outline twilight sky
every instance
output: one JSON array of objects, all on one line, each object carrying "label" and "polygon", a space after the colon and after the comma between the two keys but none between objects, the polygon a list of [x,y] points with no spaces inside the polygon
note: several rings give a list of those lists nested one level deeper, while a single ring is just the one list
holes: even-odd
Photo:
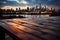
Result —
[{"label": "twilight sky", "polygon": [[0,0],[0,7],[5,6],[22,6],[31,5],[29,6],[35,5],[41,3],[44,5],[48,5],[60,7],[60,0]]}]

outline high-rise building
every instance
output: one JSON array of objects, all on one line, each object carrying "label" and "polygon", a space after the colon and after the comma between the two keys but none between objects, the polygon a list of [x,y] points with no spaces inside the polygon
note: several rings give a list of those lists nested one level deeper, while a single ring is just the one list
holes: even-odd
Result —
[{"label": "high-rise building", "polygon": [[20,7],[19,10],[21,10]]},{"label": "high-rise building", "polygon": [[41,8],[42,10],[41,2],[39,5],[39,11],[41,14]]},{"label": "high-rise building", "polygon": [[18,11],[18,8],[16,8],[16,11]]},{"label": "high-rise building", "polygon": [[38,5],[36,5],[36,9],[38,9]]},{"label": "high-rise building", "polygon": [[56,11],[54,7],[53,11]]},{"label": "high-rise building", "polygon": [[27,11],[30,11],[30,9],[31,8],[27,7]]},{"label": "high-rise building", "polygon": [[53,11],[53,8],[51,8],[51,11]]},{"label": "high-rise building", "polygon": [[32,12],[36,9],[33,7],[29,9],[31,10],[30,11]]},{"label": "high-rise building", "polygon": [[38,12],[38,5],[36,5],[35,10],[36,11]]},{"label": "high-rise building", "polygon": [[41,7],[42,7],[40,2],[39,7],[41,11]]},{"label": "high-rise building", "polygon": [[47,9],[47,6],[45,6],[45,9]]}]

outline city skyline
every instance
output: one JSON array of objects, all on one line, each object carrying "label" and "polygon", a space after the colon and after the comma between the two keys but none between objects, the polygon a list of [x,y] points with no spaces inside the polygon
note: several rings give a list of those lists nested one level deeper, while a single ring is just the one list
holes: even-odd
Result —
[{"label": "city skyline", "polygon": [[[33,8],[36,8],[36,6],[39,8],[41,6],[42,8],[46,8],[45,7],[49,9],[50,11],[51,9],[52,8],[54,9],[54,7],[49,7],[50,6],[44,5],[40,4],[42,5],[39,4],[39,5],[29,6],[5,6],[0,8],[2,9],[6,9],[4,10],[11,9],[16,10],[16,8],[20,9],[18,8],[22,9],[20,10],[27,9],[27,7],[31,8],[35,7]],[[57,10],[60,8],[55,8]]]},{"label": "city skyline", "polygon": [[[37,10],[42,9],[47,9],[51,10],[52,9],[46,5],[45,6],[41,4],[33,6],[17,6],[19,7],[15,6],[17,7],[13,6],[6,6],[1,8],[1,9],[10,10],[12,9],[16,11],[16,9],[20,10],[18,9],[23,10],[27,10],[27,8],[30,9],[34,8],[35,9],[39,9]],[[56,8],[51,8],[53,9],[54,9]]]}]

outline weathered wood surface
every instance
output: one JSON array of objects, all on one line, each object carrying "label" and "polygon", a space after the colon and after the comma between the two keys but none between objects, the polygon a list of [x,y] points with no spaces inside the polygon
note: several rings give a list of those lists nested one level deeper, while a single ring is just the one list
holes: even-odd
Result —
[{"label": "weathered wood surface", "polygon": [[41,19],[35,18],[37,19],[33,18],[35,19],[27,18],[22,18],[8,19],[0,20],[0,26],[4,28],[5,30],[9,32],[8,35],[9,33],[13,34],[14,37],[15,35],[18,40],[19,38],[23,40],[60,40],[60,18],[58,17],[51,17],[49,18]]}]

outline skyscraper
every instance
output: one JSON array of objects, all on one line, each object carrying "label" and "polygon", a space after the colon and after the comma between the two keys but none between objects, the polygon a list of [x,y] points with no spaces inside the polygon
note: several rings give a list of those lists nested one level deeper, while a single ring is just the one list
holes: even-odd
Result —
[{"label": "skyscraper", "polygon": [[39,5],[40,11],[41,9],[41,2]]},{"label": "skyscraper", "polygon": [[29,7],[27,7],[28,12],[29,11]]}]

